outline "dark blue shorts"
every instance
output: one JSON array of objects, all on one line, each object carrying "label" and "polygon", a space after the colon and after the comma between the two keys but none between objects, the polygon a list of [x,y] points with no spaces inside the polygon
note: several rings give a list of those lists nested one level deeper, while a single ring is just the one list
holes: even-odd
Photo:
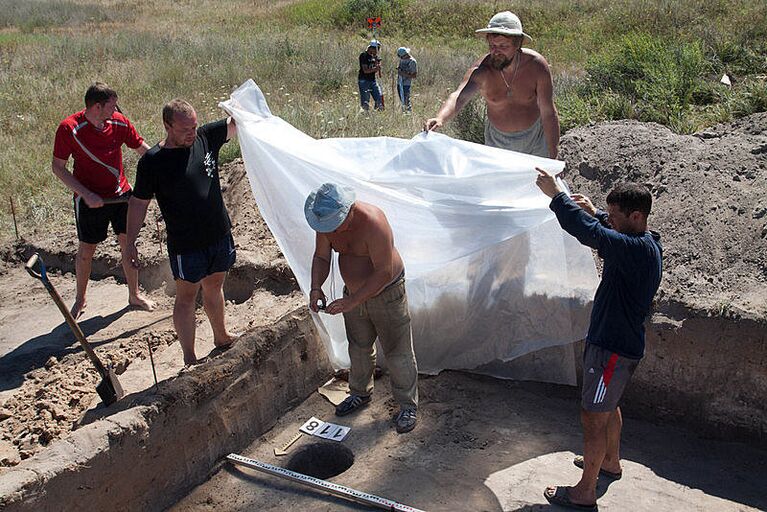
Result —
[{"label": "dark blue shorts", "polygon": [[230,233],[217,242],[205,248],[182,254],[169,253],[170,264],[174,278],[183,280],[192,283],[196,283],[213,273],[229,271],[236,259],[236,254],[233,237]]}]

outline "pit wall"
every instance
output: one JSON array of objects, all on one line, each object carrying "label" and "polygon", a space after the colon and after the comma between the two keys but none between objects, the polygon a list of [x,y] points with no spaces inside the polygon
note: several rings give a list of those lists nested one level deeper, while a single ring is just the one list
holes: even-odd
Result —
[{"label": "pit wall", "polygon": [[[683,305],[665,301],[657,305],[656,311],[646,325],[646,346],[645,355],[627,387],[622,403],[622,410],[627,416],[680,425],[690,429],[698,435],[726,440],[751,442],[760,445],[767,445],[767,403],[764,398],[767,394],[767,322],[756,319],[734,318],[691,310]],[[582,354],[581,342],[575,353]],[[581,355],[577,358],[580,372]]]},{"label": "pit wall", "polygon": [[105,411],[109,416],[78,429],[68,438],[56,441],[39,457],[33,457],[4,472],[0,481],[0,508],[5,512],[30,511],[94,510],[131,511],[160,510],[168,507],[206,479],[228,453],[241,450],[272,427],[280,416],[305,399],[320,386],[332,371],[324,348],[305,309],[287,315],[271,326],[248,333],[231,349],[222,355],[160,384],[159,394],[149,390],[126,397]]},{"label": "pit wall", "polygon": [[[3,472],[0,481],[0,507],[4,512],[62,510],[160,510],[174,503],[207,478],[228,452],[238,452],[272,427],[280,416],[309,396],[332,372],[324,349],[305,308],[280,318],[274,325],[248,333],[227,353],[162,384],[158,394],[150,390],[126,397],[105,411],[109,416],[78,429],[68,438],[56,441],[45,452]],[[699,435],[767,444],[767,328],[764,321],[699,314],[677,304],[661,302],[647,327],[647,352],[627,389],[623,407],[625,415],[688,425]]]}]

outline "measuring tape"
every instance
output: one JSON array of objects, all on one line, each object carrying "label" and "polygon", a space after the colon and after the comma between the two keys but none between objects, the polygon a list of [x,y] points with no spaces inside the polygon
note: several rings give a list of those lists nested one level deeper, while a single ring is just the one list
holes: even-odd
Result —
[{"label": "measuring tape", "polygon": [[287,454],[290,447],[297,441],[302,437],[302,433],[300,432],[294,436],[279,448],[275,448],[274,451],[275,456],[283,456]]}]

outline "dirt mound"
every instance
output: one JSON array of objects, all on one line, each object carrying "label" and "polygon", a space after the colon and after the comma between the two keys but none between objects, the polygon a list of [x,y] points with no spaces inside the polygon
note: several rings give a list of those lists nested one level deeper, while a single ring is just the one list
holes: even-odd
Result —
[{"label": "dirt mound", "polygon": [[655,202],[650,220],[651,228],[660,232],[664,246],[664,278],[658,298],[711,314],[765,320],[767,313],[767,113],[759,113],[730,124],[720,125],[692,135],[678,135],[661,125],[630,121],[610,122],[571,130],[561,140],[561,156],[568,164],[567,178],[573,191],[589,195],[595,204],[603,206],[605,197],[615,184],[622,181],[634,181],[647,184],[652,191]]}]

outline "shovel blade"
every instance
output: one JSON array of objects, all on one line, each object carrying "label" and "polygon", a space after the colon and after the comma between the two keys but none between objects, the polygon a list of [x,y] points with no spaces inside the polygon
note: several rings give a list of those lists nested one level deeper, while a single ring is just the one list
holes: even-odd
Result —
[{"label": "shovel blade", "polygon": [[105,406],[108,406],[115,402],[124,396],[124,391],[113,370],[110,368],[107,375],[103,378],[96,388],[98,394]]}]

